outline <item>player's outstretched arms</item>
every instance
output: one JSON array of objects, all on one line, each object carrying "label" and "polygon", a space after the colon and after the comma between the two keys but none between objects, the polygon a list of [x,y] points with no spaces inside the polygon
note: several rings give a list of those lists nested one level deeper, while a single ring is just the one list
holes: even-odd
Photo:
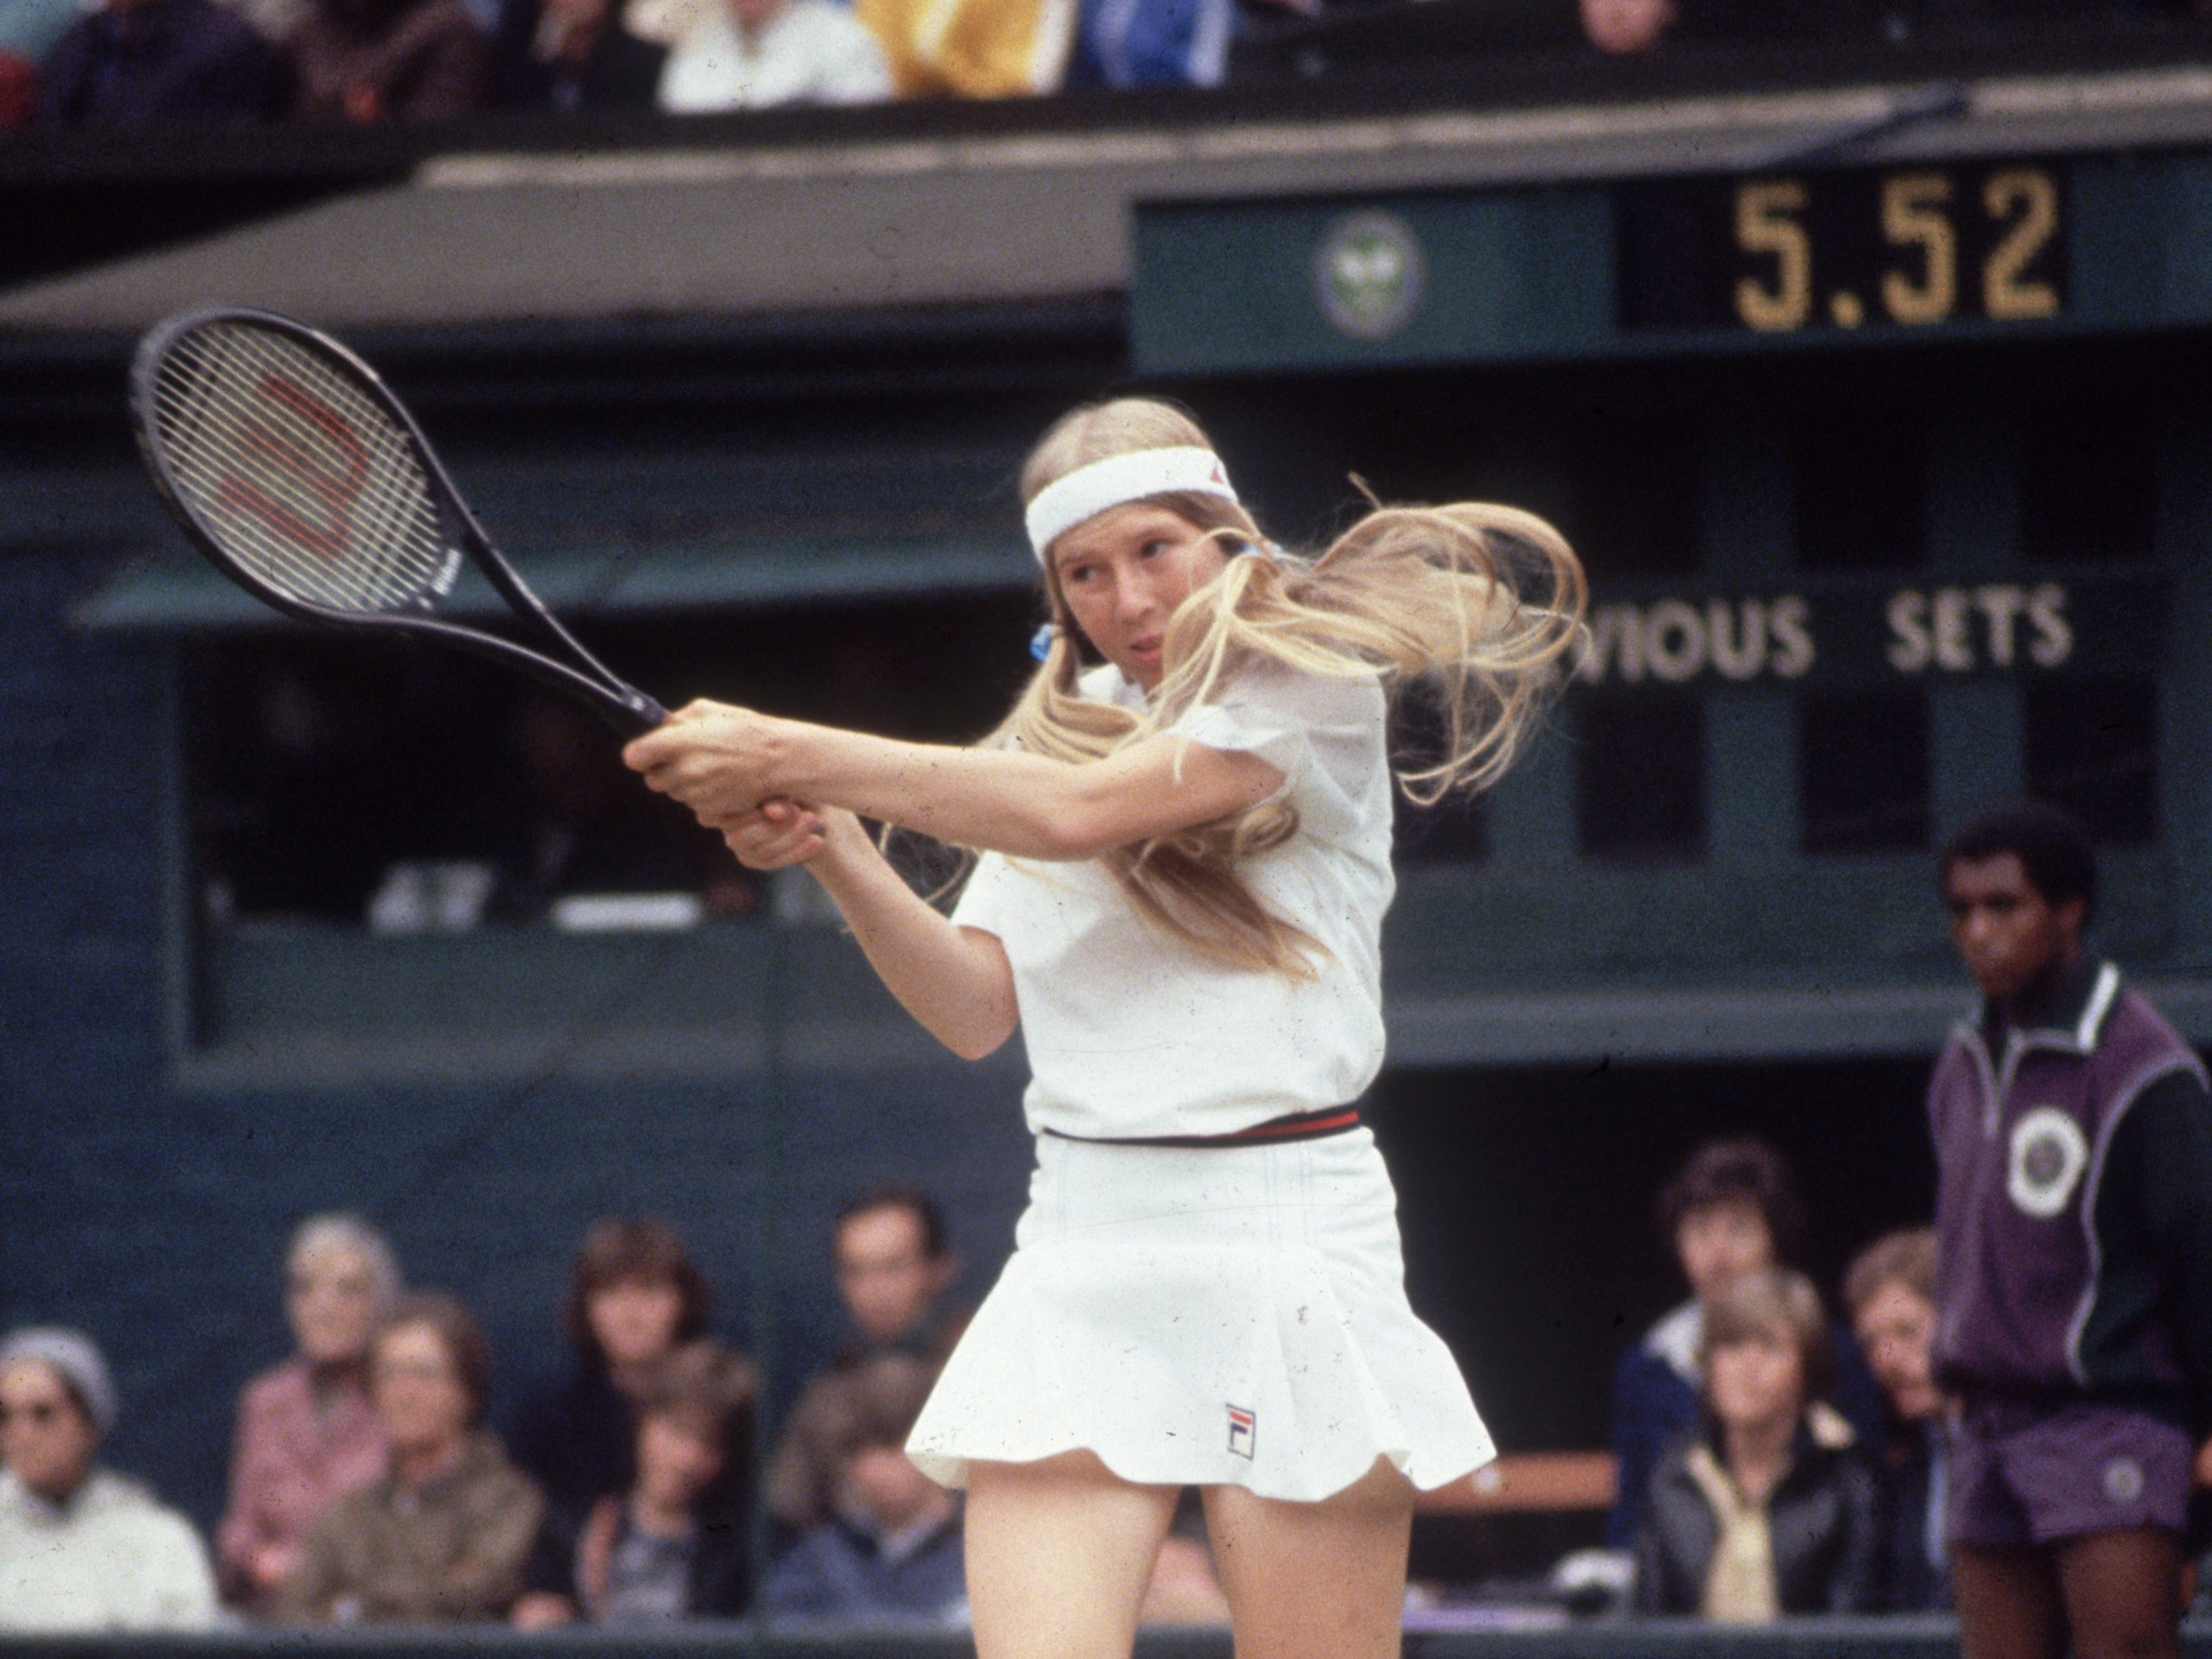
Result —
[{"label": "player's outstretched arms", "polygon": [[945,1046],[963,1059],[979,1060],[1000,1048],[1016,1027],[1018,1013],[1011,968],[997,938],[975,930],[957,927],[908,887],[852,813],[776,799],[755,810],[715,823],[741,862],[758,870],[803,865],[830,895],[879,977],[904,1007]]},{"label": "player's outstretched arms", "polygon": [[957,844],[1041,860],[1081,860],[1122,845],[1216,821],[1262,801],[1282,786],[1282,772],[1255,755],[1212,749],[1162,732],[1098,762],[1078,765],[1014,751],[907,743],[775,718],[724,704],[690,704],[662,727],[629,744],[623,757],[655,789],[679,800],[708,822],[727,820],[779,795],[833,804]]}]

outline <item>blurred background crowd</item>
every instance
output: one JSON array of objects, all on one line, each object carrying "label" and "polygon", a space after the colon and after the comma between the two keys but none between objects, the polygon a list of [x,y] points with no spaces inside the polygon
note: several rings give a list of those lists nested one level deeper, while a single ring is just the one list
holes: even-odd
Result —
[{"label": "blurred background crowd", "polygon": [[[556,1317],[574,1355],[571,1373],[547,1386],[493,1388],[493,1356],[473,1311],[450,1293],[409,1287],[384,1236],[356,1215],[313,1216],[295,1231],[282,1283],[295,1352],[240,1392],[225,1512],[210,1541],[142,1485],[100,1463],[100,1446],[124,1410],[94,1340],[64,1327],[25,1327],[0,1341],[0,1629],[503,1621],[533,1629],[585,1621],[623,1626],[762,1613],[779,1622],[865,1628],[948,1628],[964,1620],[959,1504],[907,1461],[902,1443],[967,1314],[948,1294],[960,1267],[937,1203],[920,1187],[885,1183],[850,1199],[830,1240],[845,1329],[769,1436],[754,1364],[715,1332],[710,1285],[684,1242],[665,1221],[616,1217],[588,1229]],[[1756,1138],[1703,1146],[1657,1194],[1656,1218],[1690,1294],[1621,1354],[1613,1391],[1618,1498],[1606,1524],[1607,1548],[1574,1551],[1550,1571],[1551,1600],[1579,1613],[1636,1610],[1753,1623],[1790,1613],[1932,1611],[1949,1605],[1941,1510],[1945,1402],[1930,1379],[1935,1243],[1927,1230],[1893,1231],[1863,1246],[1831,1302],[1796,1268],[1811,1224],[1785,1159]],[[1156,1624],[1226,1621],[1194,1504],[1163,1548],[1146,1613]],[[1420,1598],[1465,1596],[1470,1587],[1425,1585]]]},{"label": "blurred background crowd", "polygon": [[[1237,76],[1232,46],[1286,27],[1463,3],[1461,0],[0,0],[0,129],[125,132],[174,125],[371,122],[629,110],[688,113],[934,97],[996,98],[1087,88],[1217,85]],[[1762,4],[1723,0],[1559,0],[1556,15],[1470,19],[1468,34],[1626,57],[1704,44],[1897,42],[1912,35],[2073,21],[2197,15],[2200,0],[1856,0],[1843,5]]]},{"label": "blurred background crowd", "polygon": [[835,1227],[836,1273],[848,1321],[845,1343],[806,1382],[765,1461],[756,1439],[758,1378],[750,1360],[714,1334],[709,1284],[678,1232],[655,1218],[609,1218],[591,1227],[579,1247],[558,1321],[574,1355],[572,1374],[543,1389],[519,1389],[494,1417],[490,1347],[473,1310],[449,1292],[407,1287],[385,1237],[358,1216],[327,1213],[298,1226],[284,1267],[283,1300],[295,1346],[290,1358],[246,1382],[239,1398],[225,1512],[210,1545],[146,1488],[98,1462],[120,1407],[99,1347],[82,1332],[27,1327],[0,1340],[0,1629],[200,1628],[244,1620],[292,1626],[509,1620],[522,1628],[735,1618],[757,1605],[777,1620],[907,1627],[958,1625],[964,1606],[957,1499],[922,1478],[900,1449],[963,1318],[943,1297],[957,1267],[936,1203],[919,1188],[886,1185],[855,1197]]}]

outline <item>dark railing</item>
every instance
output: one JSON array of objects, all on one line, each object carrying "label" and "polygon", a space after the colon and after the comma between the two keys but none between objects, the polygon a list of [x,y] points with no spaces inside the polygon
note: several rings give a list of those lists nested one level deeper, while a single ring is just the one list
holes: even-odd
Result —
[{"label": "dark railing", "polygon": [[[276,1659],[312,1649],[340,1659],[495,1659],[505,1655],[544,1654],[557,1659],[684,1659],[721,1654],[775,1659],[969,1659],[974,1650],[965,1635],[947,1633],[766,1632],[739,1624],[684,1626],[660,1634],[618,1634],[578,1629],[526,1636],[498,1628],[321,1633],[305,1643],[298,1632],[253,1632],[203,1637],[114,1636],[34,1640],[0,1638],[0,1659],[133,1659],[149,1654],[169,1659]],[[1948,1618],[1882,1619],[1794,1619],[1757,1629],[1724,1629],[1692,1620],[1595,1620],[1549,1630],[1505,1629],[1408,1632],[1403,1645],[1407,1659],[1955,1659],[1957,1631]],[[1152,1630],[1141,1634],[1137,1659],[1228,1659],[1231,1645],[1226,1630]],[[2212,1621],[2184,1626],[2183,1659],[2212,1659]]]},{"label": "dark railing", "polygon": [[[341,1659],[501,1659],[507,1655],[544,1654],[550,1659],[703,1659],[708,1655],[759,1656],[761,1659],[970,1659],[975,1649],[965,1634],[933,1632],[768,1632],[740,1623],[682,1626],[664,1633],[629,1634],[576,1629],[526,1635],[496,1627],[319,1632],[306,1640],[296,1632],[258,1631],[195,1637],[125,1635],[35,1640],[0,1639],[0,1659],[295,1659],[306,1648]],[[1792,1620],[1756,1632],[1727,1631],[1688,1620],[1594,1621],[1552,1630],[1493,1629],[1408,1632],[1403,1643],[1406,1659],[1954,1659],[1959,1650],[1955,1628],[1948,1620]],[[1231,1642],[1226,1629],[1156,1629],[1140,1634],[1136,1659],[1231,1659]],[[2185,1659],[2212,1659],[2212,1626],[2185,1646]]]}]

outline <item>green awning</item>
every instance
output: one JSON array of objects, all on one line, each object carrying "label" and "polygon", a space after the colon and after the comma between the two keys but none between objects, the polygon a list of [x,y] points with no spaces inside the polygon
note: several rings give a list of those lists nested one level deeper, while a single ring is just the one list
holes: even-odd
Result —
[{"label": "green awning", "polygon": [[[564,548],[513,555],[526,584],[557,614],[619,615],[1021,589],[1036,580],[1036,563],[1016,538],[979,532],[866,539],[706,538],[643,545]],[[131,562],[76,611],[77,625],[94,631],[209,630],[292,625],[281,614],[258,603],[185,548],[172,545]],[[471,568],[442,613],[459,618],[500,617],[506,609],[486,581]]]},{"label": "green awning", "polygon": [[928,594],[1021,590],[1037,581],[1037,567],[1025,544],[1012,535],[975,532],[850,540],[799,538],[759,542],[708,539],[662,544],[627,562],[616,572],[602,609],[619,612],[670,611],[812,600],[918,597]]}]

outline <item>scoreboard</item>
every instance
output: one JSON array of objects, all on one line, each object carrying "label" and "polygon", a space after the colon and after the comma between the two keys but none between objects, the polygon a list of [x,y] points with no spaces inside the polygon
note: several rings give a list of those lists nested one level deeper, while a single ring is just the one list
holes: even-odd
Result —
[{"label": "scoreboard", "polygon": [[1139,368],[1169,373],[1640,356],[1895,339],[2051,336],[2212,323],[2212,152],[2185,150],[1788,170],[1338,199],[1147,204],[1138,210],[1133,333]]}]

